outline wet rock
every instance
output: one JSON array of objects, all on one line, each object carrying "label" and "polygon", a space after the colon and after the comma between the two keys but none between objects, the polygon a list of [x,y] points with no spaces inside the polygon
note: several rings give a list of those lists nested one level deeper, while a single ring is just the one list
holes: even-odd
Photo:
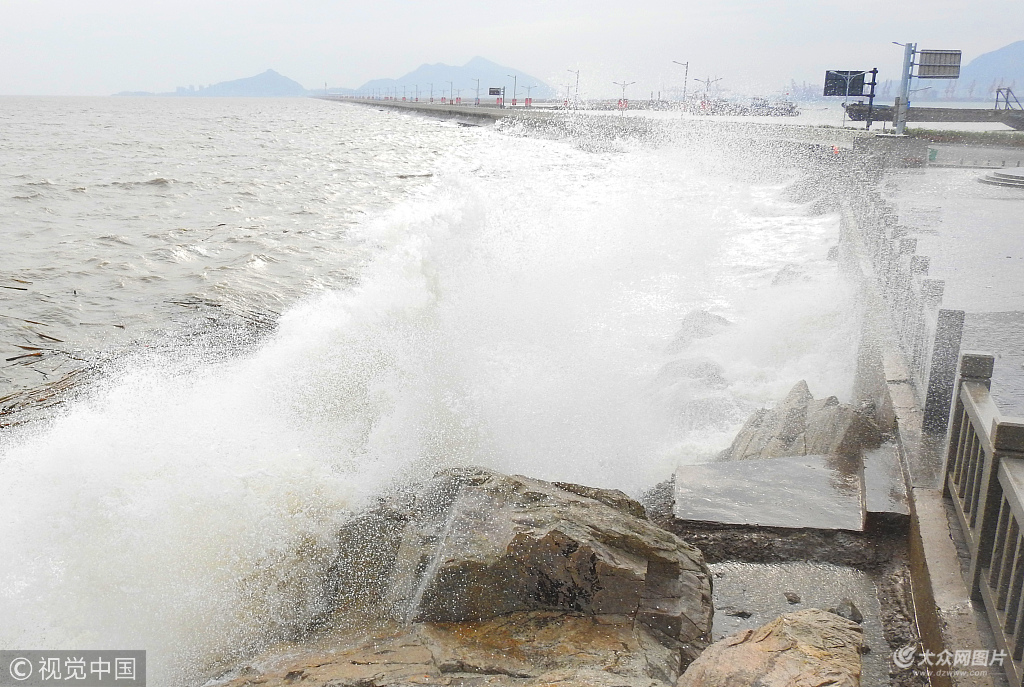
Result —
[{"label": "wet rock", "polygon": [[640,519],[647,519],[646,511],[643,505],[620,490],[604,489],[563,482],[553,482],[552,484],[560,489],[588,498],[596,500],[624,513]]},{"label": "wet rock", "polygon": [[423,623],[406,626],[395,625],[353,644],[323,644],[310,652],[282,647],[274,657],[266,657],[214,683],[226,687],[279,687],[299,683],[306,687],[395,687],[411,685],[488,685],[492,687],[538,687],[557,683],[561,687],[648,687],[674,684],[682,671],[678,652],[664,642],[664,637],[624,617],[581,616],[547,611],[522,612],[482,621],[458,623]]},{"label": "wet rock", "polygon": [[[505,675],[495,662],[510,661],[509,652],[534,658],[507,670],[508,679],[532,679],[557,668],[560,684],[593,669],[602,676],[600,681],[581,678],[579,684],[606,684],[611,666],[620,666],[625,677],[669,683],[710,643],[712,609],[710,573],[699,550],[647,520],[643,506],[620,491],[506,476],[473,467],[438,472],[433,478],[394,493],[344,527],[339,535],[341,554],[334,569],[333,584],[338,609],[363,608],[364,616],[381,618],[400,629],[402,646],[430,646],[433,668],[420,662],[416,670],[428,677],[461,672]],[[608,653],[592,660],[581,648],[573,661],[560,663],[561,641],[540,642],[540,625],[553,637],[579,635],[580,646],[608,646]],[[366,684],[394,684],[408,676],[388,658],[381,681]],[[472,653],[464,641],[470,636],[486,638],[497,649]],[[450,641],[442,652],[436,638],[444,629]]]},{"label": "wet rock", "polygon": [[846,404],[841,404],[834,396],[817,400],[813,398],[805,381],[800,381],[778,405],[771,409],[759,409],[749,418],[729,448],[718,455],[719,460],[743,460],[812,455],[830,455],[857,456],[862,449],[878,447],[881,443],[881,434],[869,417]]},{"label": "wet rock", "polygon": [[755,684],[761,687],[807,687],[825,685],[837,687],[856,687],[860,686],[862,630],[856,623],[819,609],[809,609],[783,615],[756,630],[744,630],[713,644],[688,668],[677,683],[677,687],[732,687]]},{"label": "wet rock", "polygon": [[724,375],[724,368],[719,364],[713,361],[705,359],[678,359],[665,364],[658,372],[658,378],[668,381],[674,381],[680,379],[690,379],[698,381],[711,388],[721,389],[727,387],[728,383]]},{"label": "wet rock", "polygon": [[771,283],[772,286],[782,286],[809,280],[799,267],[791,264],[787,264],[776,274]]},{"label": "wet rock", "polygon": [[830,608],[829,611],[839,616],[848,619],[860,625],[863,621],[863,615],[852,600],[848,598],[844,598],[835,608]]},{"label": "wet rock", "polygon": [[690,311],[682,320],[680,328],[667,349],[668,353],[677,353],[683,350],[693,341],[713,336],[732,324],[728,319],[701,309]]},{"label": "wet rock", "polygon": [[785,592],[784,596],[789,604],[799,604],[801,601],[801,597],[797,594],[793,592]]}]

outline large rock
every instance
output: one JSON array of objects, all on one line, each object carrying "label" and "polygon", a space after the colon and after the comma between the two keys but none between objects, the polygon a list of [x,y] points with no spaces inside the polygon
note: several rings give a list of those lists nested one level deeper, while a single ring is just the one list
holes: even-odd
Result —
[{"label": "large rock", "polygon": [[875,448],[881,444],[881,437],[877,428],[867,415],[859,412],[850,405],[842,404],[834,397],[815,400],[803,380],[796,384],[783,401],[773,408],[758,410],[748,419],[730,447],[719,455],[719,460],[744,460],[813,455],[831,455],[856,456],[864,448]]},{"label": "large rock", "polygon": [[676,687],[802,687],[856,687],[860,686],[862,630],[857,623],[820,609],[808,609],[783,615],[756,630],[745,630],[716,642],[691,664],[677,683]]},{"label": "large rock", "polygon": [[388,499],[341,532],[346,558],[339,567],[339,592],[352,598],[369,596],[382,599],[389,616],[406,621],[454,622],[486,619],[519,611],[558,610],[587,615],[626,615],[684,645],[686,654],[696,655],[706,645],[712,617],[710,577],[700,551],[643,518],[641,505],[621,493],[503,475],[475,468],[446,470],[424,483]]},{"label": "large rock", "polygon": [[[260,657],[221,680],[226,684],[289,684],[373,687],[412,684],[476,684],[485,676],[487,685],[641,686],[672,685],[687,665],[709,644],[713,610],[710,574],[700,551],[647,520],[641,505],[621,492],[503,475],[475,468],[445,470],[424,482],[395,493],[347,525],[340,533],[341,554],[331,576],[337,612],[322,620],[318,637],[331,636],[331,640],[309,640]],[[354,631],[353,614],[373,628],[369,638]]]},{"label": "large rock", "polygon": [[642,625],[636,624],[628,617],[584,616],[548,611],[516,613],[486,620],[455,623],[421,623],[393,626],[358,643],[322,644],[318,647],[282,646],[275,652],[223,677],[214,683],[226,687],[277,687],[300,684],[304,687],[395,687],[411,685],[487,685],[491,687],[538,687],[556,684],[560,687],[666,687],[675,683],[681,672],[680,655]]}]

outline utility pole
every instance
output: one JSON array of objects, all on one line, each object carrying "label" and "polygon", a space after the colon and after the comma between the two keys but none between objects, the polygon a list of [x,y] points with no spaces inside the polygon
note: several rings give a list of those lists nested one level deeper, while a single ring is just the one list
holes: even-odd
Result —
[{"label": "utility pole", "polygon": [[[573,106],[573,110],[578,109],[579,97],[579,78],[580,70],[572,70],[570,69],[566,71],[576,74],[576,81],[575,96]],[[567,92],[567,101],[568,99],[568,90]]]},{"label": "utility pole", "polygon": [[517,80],[517,75],[506,75],[509,77],[514,79],[513,98],[512,105],[515,106],[516,102]]},{"label": "utility pole", "polygon": [[626,98],[625,91],[627,86],[635,84],[637,82],[612,82],[622,87],[622,97],[620,103],[620,115],[624,117],[624,113],[626,104]]},{"label": "utility pole", "polygon": [[897,45],[901,45],[905,48],[900,87],[900,94],[896,102],[896,122],[895,133],[902,136],[905,131],[907,116],[909,105],[910,87],[913,76],[914,58],[917,51],[915,43],[902,44],[893,42]]},{"label": "utility pole", "polygon": [[688,80],[688,62],[679,62],[673,60],[673,63],[680,65],[685,67],[684,76],[684,83],[682,97],[683,106],[685,111],[686,105],[687,84]]}]

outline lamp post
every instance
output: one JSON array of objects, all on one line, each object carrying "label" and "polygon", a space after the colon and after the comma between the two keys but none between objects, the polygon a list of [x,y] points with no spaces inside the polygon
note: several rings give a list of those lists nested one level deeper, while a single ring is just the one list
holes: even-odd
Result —
[{"label": "lamp post", "polygon": [[480,106],[480,79],[478,78],[473,79],[476,83],[476,93],[474,106]]},{"label": "lamp post", "polygon": [[[576,74],[576,82],[575,95],[574,100],[573,109],[578,109],[579,91],[579,78],[580,70],[572,70],[570,69],[566,71]],[[568,99],[568,91],[567,93],[567,101]]]},{"label": "lamp post", "polygon": [[709,93],[710,86],[717,82],[722,80],[722,78],[711,79],[709,77],[703,80],[695,78],[695,82],[696,81],[705,85],[704,94],[704,100],[706,101],[708,97]]},{"label": "lamp post", "polygon": [[510,78],[514,78],[513,97],[512,105],[515,106],[516,102],[517,79],[517,75],[506,75]]},{"label": "lamp post", "polygon": [[626,101],[625,90],[628,85],[632,85],[637,82],[612,82],[622,87],[622,98],[620,102],[620,115],[624,117],[625,105]]},{"label": "lamp post", "polygon": [[453,90],[454,92],[453,86],[453,82],[451,81],[447,81],[450,87],[449,98],[449,104],[454,104],[453,101]]},{"label": "lamp post", "polygon": [[679,62],[673,60],[673,63],[680,65],[685,67],[684,76],[684,84],[682,97],[683,107],[685,112],[687,100],[686,99],[688,76],[688,62]]},{"label": "lamp post", "polygon": [[433,95],[433,83],[427,83],[430,87],[430,103],[433,103],[434,98]]},{"label": "lamp post", "polygon": [[419,98],[418,84],[416,84],[415,87],[415,102],[418,102]]},{"label": "lamp post", "polygon": [[868,73],[867,71],[851,72],[845,74],[830,70],[826,74],[834,74],[840,78],[844,79],[845,85],[845,100],[843,104],[843,115],[841,124],[841,128],[845,128],[846,107],[849,96],[850,86],[853,79]]},{"label": "lamp post", "polygon": [[527,94],[525,102],[526,106],[530,106],[531,102],[531,96],[532,88],[536,88],[536,85],[524,86],[523,88],[527,90]]}]

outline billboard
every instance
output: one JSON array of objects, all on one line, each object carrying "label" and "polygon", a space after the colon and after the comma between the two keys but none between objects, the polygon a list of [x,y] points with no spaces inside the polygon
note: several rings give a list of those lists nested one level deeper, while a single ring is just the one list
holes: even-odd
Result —
[{"label": "billboard", "polygon": [[919,58],[917,63],[918,67],[917,77],[925,79],[956,79],[960,77],[961,51],[957,50],[922,50],[918,52]]},{"label": "billboard", "polygon": [[488,93],[491,96],[496,96],[501,95],[502,89],[499,87],[500,88],[490,87]]},{"label": "billboard", "polygon": [[860,71],[830,70],[826,72],[823,96],[864,96],[865,76],[866,72]]}]

